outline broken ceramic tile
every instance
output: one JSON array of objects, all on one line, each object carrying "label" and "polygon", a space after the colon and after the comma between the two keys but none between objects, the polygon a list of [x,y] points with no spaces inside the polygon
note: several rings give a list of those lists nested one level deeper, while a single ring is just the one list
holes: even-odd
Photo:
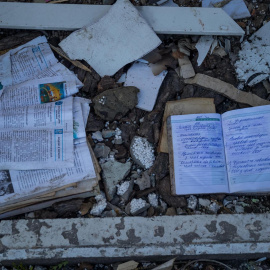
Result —
[{"label": "broken ceramic tile", "polygon": [[59,45],[72,60],[79,59],[83,59],[101,76],[109,75],[110,76],[114,75],[118,70],[127,64],[140,58],[156,48],[161,42],[160,40],[148,24],[140,15],[136,8],[127,0],[118,0],[111,8],[108,13],[97,22],[91,25],[76,31],[62,41]]},{"label": "broken ceramic tile", "polygon": [[235,64],[238,80],[243,81],[250,86],[252,86],[268,78],[270,73],[270,68],[269,70],[270,62],[270,39],[269,35],[270,29],[270,21],[262,27],[250,38],[251,42],[246,41],[242,43],[242,49],[239,53],[239,60]]},{"label": "broken ceramic tile", "polygon": [[155,104],[159,89],[168,71],[162,71],[158,76],[154,76],[151,69],[146,63],[137,62],[132,65],[132,67],[128,70],[126,80],[124,84],[126,86],[133,86],[137,87],[140,91],[138,94],[138,103],[136,107],[148,111],[152,111]]},{"label": "broken ceramic tile", "polygon": [[228,0],[202,0],[202,7],[214,7],[221,8],[230,16],[234,19],[240,19],[250,17],[250,14],[248,9],[244,1],[245,0],[232,0],[234,1]]}]

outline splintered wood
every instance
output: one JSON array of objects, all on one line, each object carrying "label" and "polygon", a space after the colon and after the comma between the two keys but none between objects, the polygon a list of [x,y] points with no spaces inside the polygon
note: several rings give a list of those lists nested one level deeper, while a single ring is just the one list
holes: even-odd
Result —
[{"label": "splintered wood", "polygon": [[185,82],[187,84],[194,84],[216,92],[217,93],[227,97],[228,98],[236,102],[253,106],[269,105],[270,101],[263,99],[256,95],[249,92],[246,92],[239,90],[232,85],[230,84],[215,78],[206,75],[200,74],[196,74],[195,78],[190,79],[186,79]]}]

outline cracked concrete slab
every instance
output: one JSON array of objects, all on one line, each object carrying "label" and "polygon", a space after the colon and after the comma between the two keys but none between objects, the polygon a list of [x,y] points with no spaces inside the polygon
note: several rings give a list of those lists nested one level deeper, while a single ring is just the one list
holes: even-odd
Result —
[{"label": "cracked concrete slab", "polygon": [[145,218],[141,217],[109,218],[74,219],[36,220],[4,220],[0,222],[0,262],[7,265],[17,261],[26,263],[37,261],[44,264],[64,260],[73,261],[104,262],[125,261],[130,259],[137,260],[164,260],[175,257],[183,259],[216,258],[220,259],[245,258],[258,258],[269,255],[270,247],[270,214],[237,214],[235,215],[201,215]]}]

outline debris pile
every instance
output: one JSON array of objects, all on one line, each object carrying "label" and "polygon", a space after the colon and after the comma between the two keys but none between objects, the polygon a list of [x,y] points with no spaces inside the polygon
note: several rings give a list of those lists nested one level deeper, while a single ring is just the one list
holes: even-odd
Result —
[{"label": "debris pile", "polygon": [[[49,204],[36,205],[40,200],[34,200],[31,208],[17,210],[19,202],[14,204],[14,208],[2,208],[2,218],[19,214],[29,211],[34,211],[34,217],[51,215],[58,209],[59,199],[69,199],[80,198],[81,205],[71,215],[75,217],[102,217],[135,215],[142,216],[234,213],[269,211],[268,196],[229,196],[222,194],[172,196],[169,168],[167,121],[168,116],[204,113],[222,113],[236,109],[270,104],[269,61],[269,31],[269,10],[266,8],[264,19],[253,29],[250,21],[258,10],[253,4],[246,5],[244,1],[202,1],[203,10],[210,10],[205,7],[221,8],[233,18],[227,16],[230,23],[217,20],[212,37],[209,33],[210,26],[198,23],[188,33],[183,23],[180,35],[170,35],[177,30],[167,31],[167,35],[158,35],[153,21],[147,19],[147,13],[139,12],[128,0],[118,0],[98,21],[72,33],[44,31],[56,57],[51,57],[46,68],[46,77],[58,79],[57,82],[73,78],[70,94],[82,99],[78,107],[85,108],[78,112],[85,125],[86,138],[89,145],[96,174],[95,183],[90,188],[85,178],[79,178],[77,185],[66,186],[64,191],[55,189],[55,195],[46,197]],[[3,37],[0,41],[0,55],[0,82],[1,104],[9,104],[16,85],[25,85],[18,74],[28,73],[19,69],[13,62],[20,56],[23,63],[29,60],[14,52],[14,47],[21,44],[12,42],[10,47],[3,47],[2,43],[9,44],[4,32]],[[39,45],[33,52],[38,59],[52,50],[43,44],[48,41],[43,37],[38,37]],[[26,80],[43,79],[36,66]],[[21,96],[30,97],[29,91],[25,90]],[[27,43],[22,47],[31,51],[32,47]],[[97,187],[98,174],[101,166],[101,178]],[[48,207],[43,213],[35,210]],[[77,128],[75,116],[73,130]],[[29,41],[21,35],[22,42]],[[246,35],[241,37],[244,33],[241,27],[246,30]],[[70,200],[66,205],[73,204]],[[188,15],[190,9],[185,9]],[[71,190],[79,191],[74,194]],[[35,37],[31,32],[31,39]],[[183,33],[193,34],[188,36]],[[232,19],[238,19],[237,23]]]}]

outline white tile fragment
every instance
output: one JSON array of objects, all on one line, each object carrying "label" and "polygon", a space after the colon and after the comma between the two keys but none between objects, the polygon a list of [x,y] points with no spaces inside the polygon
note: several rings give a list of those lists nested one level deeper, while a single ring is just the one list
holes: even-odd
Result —
[{"label": "white tile fragment", "polygon": [[110,76],[114,75],[117,71],[125,65],[142,57],[157,47],[161,42],[157,36],[147,23],[140,15],[136,8],[127,0],[118,0],[110,9],[106,15],[102,17],[99,21],[74,32],[60,43],[60,47],[64,50],[71,59],[84,59],[101,76],[109,75]]},{"label": "white tile fragment", "polygon": [[[240,19],[250,17],[250,13],[244,1],[245,0],[232,0],[221,8],[230,16],[234,19]],[[202,7],[214,7],[214,3],[215,4],[222,2],[222,0],[202,0]]]},{"label": "white tile fragment", "polygon": [[132,67],[128,70],[126,80],[124,84],[126,86],[133,86],[137,87],[140,91],[137,95],[138,95],[138,103],[136,107],[148,111],[152,111],[155,104],[159,89],[167,73],[166,69],[157,76],[153,75],[151,68],[146,64],[139,62],[137,62],[132,65]]},{"label": "white tile fragment", "polygon": [[210,49],[213,42],[214,42],[214,38],[211,36],[201,36],[195,47],[197,48],[198,52],[199,55],[197,60],[198,66],[200,66],[204,60],[208,53]]},{"label": "white tile fragment", "polygon": [[242,43],[242,48],[239,54],[239,60],[235,64],[237,76],[240,81],[243,81],[250,86],[252,86],[269,77],[270,73],[270,68],[269,70],[270,62],[270,21],[262,27],[250,38],[251,42],[246,41]]}]

